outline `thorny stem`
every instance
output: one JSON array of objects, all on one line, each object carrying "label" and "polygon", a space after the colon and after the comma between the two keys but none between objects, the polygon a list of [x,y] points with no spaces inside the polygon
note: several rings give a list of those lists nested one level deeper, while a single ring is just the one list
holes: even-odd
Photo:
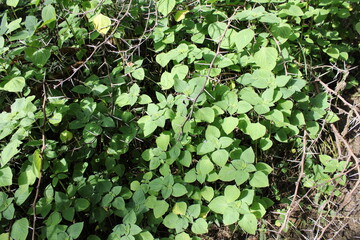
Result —
[{"label": "thorny stem", "polygon": [[44,152],[46,148],[46,142],[45,129],[47,120],[46,113],[47,92],[46,87],[46,74],[45,72],[42,85],[43,91],[42,111],[43,113],[43,123],[41,128],[42,140],[42,147],[40,152],[41,166],[40,164],[39,174],[39,178],[36,186],[36,190],[35,195],[32,206],[33,210],[33,215],[32,234],[32,240],[35,240],[36,226],[37,215],[36,214],[36,205],[39,194],[42,177],[42,164],[44,160]]}]

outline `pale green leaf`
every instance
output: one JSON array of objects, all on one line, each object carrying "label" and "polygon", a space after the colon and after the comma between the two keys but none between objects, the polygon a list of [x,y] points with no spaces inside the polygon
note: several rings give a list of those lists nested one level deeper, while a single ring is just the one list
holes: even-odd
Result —
[{"label": "pale green leaf", "polygon": [[208,107],[205,107],[200,109],[195,112],[194,116],[196,120],[205,121],[209,123],[212,123],[214,121],[215,115],[214,110],[212,108]]},{"label": "pale green leaf", "polygon": [[180,10],[176,12],[174,16],[175,21],[178,22],[184,19],[186,15],[189,11],[190,10]]},{"label": "pale green leaf", "polygon": [[207,174],[211,172],[214,168],[214,164],[206,157],[198,161],[197,166],[196,164],[196,169],[198,174]]},{"label": "pale green leaf", "polygon": [[143,80],[145,76],[145,73],[143,68],[139,68],[137,69],[133,72],[131,73],[132,77],[133,77],[138,80]]},{"label": "pale green leaf", "polygon": [[10,167],[7,166],[0,169],[0,187],[3,187],[12,185],[12,178],[13,176],[12,171]]},{"label": "pale green leaf", "polygon": [[171,70],[171,73],[174,79],[175,78],[181,80],[183,80],[187,75],[189,71],[189,67],[186,65],[180,64],[175,65]]},{"label": "pale green leaf", "polygon": [[10,92],[22,92],[22,91],[26,84],[25,82],[25,78],[21,77],[14,77],[14,78],[4,81],[3,80],[0,84],[0,90],[2,90]]},{"label": "pale green leaf", "polygon": [[157,146],[164,151],[166,151],[170,142],[170,132],[163,132],[163,134],[162,132],[158,138],[157,136],[156,142]]},{"label": "pale green leaf", "polygon": [[177,235],[176,234],[175,240],[191,240],[191,238],[187,233],[183,232],[181,233]]},{"label": "pale green leaf", "polygon": [[193,224],[191,228],[192,232],[196,234],[204,234],[208,232],[208,225],[205,219],[201,218],[200,218],[196,220]]},{"label": "pale green leaf", "polygon": [[239,122],[238,118],[232,117],[226,117],[228,118],[224,118],[224,120],[222,124],[221,125],[223,129],[226,134],[230,134],[237,126]]},{"label": "pale green leaf", "polygon": [[176,202],[172,210],[173,213],[177,215],[185,215],[187,208],[187,204],[184,202]]},{"label": "pale green leaf", "polygon": [[266,134],[266,127],[263,125],[259,123],[252,123],[247,126],[246,127],[246,134],[251,135],[249,136],[253,139],[251,140],[256,140],[262,137]]},{"label": "pale green leaf", "polygon": [[223,22],[215,22],[210,24],[209,24],[208,28],[208,32],[210,36],[215,42],[219,42],[221,39],[221,37],[226,29],[227,28],[227,24]]},{"label": "pale green leaf", "polygon": [[38,49],[40,50],[35,51],[31,57],[31,61],[39,67],[41,67],[45,65],[49,59],[51,55],[51,54],[50,50],[45,48]]},{"label": "pale green leaf", "polygon": [[16,7],[19,1],[20,0],[7,0],[6,3],[8,6],[12,7]]},{"label": "pale green leaf", "polygon": [[228,204],[225,197],[223,196],[218,196],[210,202],[208,206],[212,211],[216,213],[223,214],[228,206]]},{"label": "pale green leaf", "polygon": [[184,195],[188,192],[185,186],[180,183],[176,183],[172,188],[173,188],[172,191],[172,196],[177,197],[183,196]]},{"label": "pale green leaf", "polygon": [[161,77],[160,84],[162,88],[162,90],[166,90],[171,88],[172,86],[173,88],[174,83],[174,79],[172,74],[166,71],[161,75]]},{"label": "pale green leaf", "polygon": [[259,51],[255,53],[254,58],[255,62],[260,68],[268,70],[272,70],[276,66],[276,62],[278,55],[278,53],[276,49],[272,47],[264,47],[259,50]]},{"label": "pale green leaf", "polygon": [[221,167],[225,166],[225,165],[227,162],[229,157],[229,153],[225,150],[224,149],[221,149],[217,150],[211,154],[211,158],[213,162],[217,165]]},{"label": "pale green leaf", "polygon": [[208,186],[204,186],[201,191],[201,195],[205,200],[210,202],[213,198],[214,196],[214,192],[213,188]]},{"label": "pale green leaf", "polygon": [[12,225],[11,232],[11,238],[15,240],[25,240],[27,237],[29,229],[29,222],[27,218],[21,218],[21,219],[14,221],[16,222]]},{"label": "pale green leaf", "polygon": [[242,215],[238,223],[241,228],[245,231],[250,234],[255,234],[257,229],[257,220],[255,215],[250,213],[248,214],[246,214]]},{"label": "pale green leaf", "polygon": [[48,24],[56,20],[56,12],[55,8],[51,5],[47,5],[42,9],[42,13],[41,14],[43,22],[44,22],[43,25]]},{"label": "pale green leaf", "polygon": [[40,176],[42,164],[42,160],[40,155],[40,151],[41,150],[37,149],[32,156],[32,169],[34,174],[38,179]]},{"label": "pale green leaf", "polygon": [[235,209],[229,207],[229,208],[226,209],[223,215],[223,223],[226,225],[230,225],[234,223],[239,220],[239,212]]},{"label": "pale green leaf", "polygon": [[1,165],[2,167],[11,160],[12,156],[13,157],[19,152],[18,147],[20,146],[21,142],[22,141],[17,140],[13,140],[4,147],[1,153],[1,160],[0,158]]},{"label": "pale green leaf", "polygon": [[252,29],[248,28],[243,30],[235,34],[234,39],[238,52],[241,52],[245,46],[247,46],[253,39],[255,35],[254,31]]},{"label": "pale green leaf", "polygon": [[97,14],[92,20],[92,21],[94,25],[95,30],[102,34],[105,34],[110,30],[111,20],[110,18],[102,14]]},{"label": "pale green leaf", "polygon": [[251,178],[249,182],[251,186],[258,188],[268,187],[269,186],[269,182],[268,177],[264,172],[260,171],[256,171]]},{"label": "pale green leaf", "polygon": [[162,200],[158,200],[155,205],[153,210],[154,212],[155,219],[156,218],[158,218],[163,216],[167,211],[169,207],[169,205],[166,201]]},{"label": "pale green leaf", "polygon": [[238,105],[237,113],[242,114],[246,113],[252,109],[253,108],[251,104],[246,101],[240,101],[239,100]]},{"label": "pale green leaf", "polygon": [[176,1],[174,0],[161,0],[157,2],[157,9],[162,15],[166,16],[172,11],[176,4]]},{"label": "pale green leaf", "polygon": [[233,202],[238,199],[240,195],[240,191],[238,187],[234,185],[230,185],[226,186],[226,187],[224,191],[224,196],[227,202]]},{"label": "pale green leaf", "polygon": [[80,235],[82,231],[84,224],[84,222],[81,222],[73,224],[67,229],[67,232],[72,239],[77,239]]}]

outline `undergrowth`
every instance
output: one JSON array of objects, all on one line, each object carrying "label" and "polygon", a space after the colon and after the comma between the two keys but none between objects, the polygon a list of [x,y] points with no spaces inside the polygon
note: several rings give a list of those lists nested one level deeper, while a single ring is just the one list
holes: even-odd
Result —
[{"label": "undergrowth", "polygon": [[260,238],[291,238],[320,239],[333,237],[346,227],[333,231],[340,213],[350,201],[359,183],[360,164],[349,140],[356,138],[360,119],[357,104],[344,94],[357,88],[360,29],[358,0],[289,0],[191,0],[130,0],[122,1],[100,0],[24,0],[0,0],[0,52],[0,152],[0,239],[118,239],[127,240],[176,239],[241,239],[254,234]]}]

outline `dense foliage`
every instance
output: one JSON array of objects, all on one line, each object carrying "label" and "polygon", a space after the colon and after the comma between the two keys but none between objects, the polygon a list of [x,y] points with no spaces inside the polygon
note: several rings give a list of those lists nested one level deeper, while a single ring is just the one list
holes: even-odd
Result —
[{"label": "dense foliage", "polygon": [[[348,82],[339,91],[356,84],[348,71],[359,57],[358,44],[360,29],[358,0],[326,0],[249,0],[158,0],[90,0],[1,0],[0,5],[0,107],[0,164],[0,239],[151,239],[157,238],[183,240],[204,238],[212,225],[229,225],[232,230],[256,235],[259,222],[277,199],[269,190],[269,175],[276,166],[268,155],[301,151],[307,139],[317,139],[327,124],[338,121],[338,115],[330,109],[330,96],[319,82],[341,86],[330,82],[337,72]],[[334,189],[329,181],[351,164],[323,154],[319,156],[307,155],[302,183],[305,188],[319,184],[320,194],[331,194]],[[344,65],[343,71],[326,73],[330,69]],[[338,182],[344,185],[347,177],[342,174]]]}]

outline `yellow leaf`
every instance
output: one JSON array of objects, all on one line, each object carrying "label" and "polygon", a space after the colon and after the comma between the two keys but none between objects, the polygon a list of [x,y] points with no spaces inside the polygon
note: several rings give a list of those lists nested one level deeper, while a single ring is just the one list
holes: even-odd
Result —
[{"label": "yellow leaf", "polygon": [[181,10],[176,12],[174,17],[176,22],[178,22],[184,19],[186,14],[190,11],[188,10]]},{"label": "yellow leaf", "polygon": [[102,34],[106,34],[108,32],[110,28],[111,22],[110,18],[102,14],[98,14],[98,15],[94,17],[92,21],[96,30],[100,33]]},{"label": "yellow leaf", "polygon": [[40,153],[40,151],[41,150],[37,149],[32,156],[32,168],[33,172],[38,179],[40,176],[42,165],[42,161]]}]

